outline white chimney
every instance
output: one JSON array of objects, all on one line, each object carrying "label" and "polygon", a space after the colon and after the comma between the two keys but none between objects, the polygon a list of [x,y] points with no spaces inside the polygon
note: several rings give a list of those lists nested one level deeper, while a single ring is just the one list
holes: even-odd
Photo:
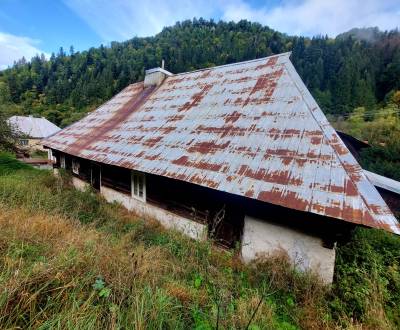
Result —
[{"label": "white chimney", "polygon": [[158,86],[159,85],[163,82],[166,77],[170,76],[174,75],[173,74],[162,68],[158,67],[159,68],[150,69],[145,71],[144,87],[154,86]]}]

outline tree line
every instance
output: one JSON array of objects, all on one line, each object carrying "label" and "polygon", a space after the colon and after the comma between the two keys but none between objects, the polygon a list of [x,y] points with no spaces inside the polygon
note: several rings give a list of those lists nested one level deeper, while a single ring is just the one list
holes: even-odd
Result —
[{"label": "tree line", "polygon": [[[164,28],[157,36],[142,38],[136,37],[124,42],[113,42],[108,46],[102,46],[77,53],[72,46],[68,52],[61,48],[57,54],[52,54],[48,60],[42,55],[37,55],[29,61],[23,58],[8,69],[0,72],[0,111],[9,114],[30,114],[44,117],[63,127],[77,120],[129,84],[143,79],[145,69],[159,66],[163,58],[168,70],[175,73],[252,59],[292,50],[292,60],[301,77],[326,113],[337,115],[347,115],[354,107],[363,106],[370,110],[383,102],[396,90],[400,88],[400,35],[398,31],[382,32],[375,28],[351,31],[333,39],[325,36],[310,38],[291,36],[278,32],[260,24],[247,21],[241,21],[237,23],[199,19],[177,22],[174,26]],[[363,37],[360,31],[370,33],[368,38]]]}]

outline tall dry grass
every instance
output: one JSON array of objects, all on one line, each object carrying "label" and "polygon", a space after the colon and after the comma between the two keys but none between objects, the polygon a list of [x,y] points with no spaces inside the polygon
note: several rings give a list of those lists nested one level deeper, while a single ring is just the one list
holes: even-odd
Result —
[{"label": "tall dry grass", "polygon": [[375,300],[371,300],[360,318],[352,319],[339,308],[338,313],[332,313],[332,302],[342,301],[341,294],[332,298],[332,291],[325,287],[311,274],[300,273],[293,269],[286,256],[276,255],[250,265],[243,265],[234,251],[222,251],[213,247],[212,242],[195,242],[174,231],[167,231],[154,221],[140,219],[116,204],[108,204],[93,192],[78,192],[70,186],[68,176],[54,177],[48,172],[24,167],[13,169],[12,161],[8,161],[7,170],[2,169],[0,153],[0,328],[67,329],[215,329],[218,324],[219,329],[325,329],[354,327],[358,329],[391,328],[394,324],[388,319],[381,286],[376,287]]},{"label": "tall dry grass", "polygon": [[[146,227],[135,218],[131,219],[133,229],[117,237],[92,225],[83,224],[76,220],[20,208],[10,208],[1,203],[0,228],[0,324],[8,329],[13,327],[30,328],[54,327],[62,329],[125,328],[143,329],[154,328],[186,328],[188,324],[214,328],[217,322],[224,328],[245,328],[251,318],[253,327],[266,328],[281,326],[290,329],[305,322],[322,327],[326,325],[318,321],[320,314],[311,322],[306,314],[310,312],[309,305],[323,296],[307,291],[320,287],[315,285],[303,289],[303,283],[294,277],[284,258],[276,258],[250,269],[238,262],[233,255],[216,250],[206,243],[195,243],[182,237],[177,233],[167,233],[157,226]],[[144,231],[149,231],[147,240],[141,240]],[[103,283],[101,289],[95,289],[94,284]],[[298,295],[308,298],[304,301],[298,299]],[[289,296],[297,301],[287,302]],[[200,284],[195,284],[197,278],[201,278]],[[199,252],[193,253],[196,244]],[[181,247],[173,246],[178,241]],[[281,311],[282,306],[289,310]],[[282,302],[279,297],[286,297]]]}]

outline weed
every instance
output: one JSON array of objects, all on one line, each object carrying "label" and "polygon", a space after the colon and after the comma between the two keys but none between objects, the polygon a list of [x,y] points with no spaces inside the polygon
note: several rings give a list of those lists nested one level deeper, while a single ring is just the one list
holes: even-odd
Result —
[{"label": "weed", "polygon": [[193,241],[174,231],[168,231],[151,221],[140,219],[116,204],[108,204],[101,197],[90,192],[79,192],[71,187],[69,176],[61,171],[60,177],[55,177],[48,171],[40,171],[21,164],[6,154],[0,154],[0,328],[65,329],[189,329],[239,329],[284,329],[379,328],[386,329],[399,327],[400,282],[399,267],[400,242],[398,238],[380,231],[360,229],[355,232],[352,240],[338,249],[336,280],[331,291],[311,274],[298,273],[284,255],[275,255],[250,265],[242,265],[236,253],[222,251],[213,247],[211,243]]}]

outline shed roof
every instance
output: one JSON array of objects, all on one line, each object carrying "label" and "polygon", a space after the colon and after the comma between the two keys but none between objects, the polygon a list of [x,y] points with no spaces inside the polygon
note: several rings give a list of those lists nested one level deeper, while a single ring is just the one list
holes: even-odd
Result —
[{"label": "shed roof", "polygon": [[265,58],[174,75],[166,78],[160,86],[144,88],[142,82],[130,85],[106,103],[83,119],[54,135],[45,142],[48,147],[91,160],[172,178],[290,208],[318,214],[372,227],[382,228],[400,234],[400,226],[374,186],[369,182],[361,168],[330,124],[300,78],[289,59],[290,54],[286,53]]},{"label": "shed roof", "polygon": [[9,125],[16,131],[20,134],[22,134],[32,138],[44,138],[49,136],[59,131],[61,129],[51,122],[44,118],[37,118],[29,116],[13,116],[8,119]]},{"label": "shed roof", "polygon": [[389,178],[370,171],[364,170],[365,173],[368,178],[373,185],[380,188],[387,190],[400,195],[400,182]]}]

